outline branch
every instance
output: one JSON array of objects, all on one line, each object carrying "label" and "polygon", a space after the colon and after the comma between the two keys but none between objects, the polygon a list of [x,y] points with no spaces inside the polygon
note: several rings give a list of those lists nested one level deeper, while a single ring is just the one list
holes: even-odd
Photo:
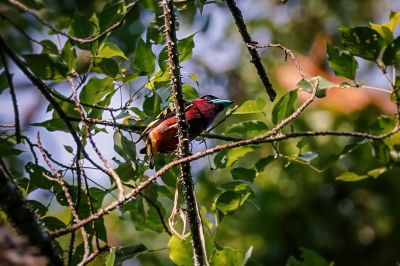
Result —
[{"label": "branch", "polygon": [[[400,123],[389,132],[379,135],[375,135],[363,132],[335,131],[321,131],[313,132],[315,131],[298,132],[287,134],[281,134],[272,137],[262,138],[257,137],[252,139],[239,140],[232,143],[220,145],[177,160],[171,162],[165,165],[154,174],[127,193],[125,195],[123,200],[114,201],[109,205],[99,210],[92,215],[84,219],[82,219],[80,223],[72,225],[66,228],[50,232],[50,237],[59,237],[68,233],[76,230],[90,222],[99,218],[107,214],[116,208],[125,204],[134,198],[139,193],[159,177],[174,167],[183,163],[194,161],[204,157],[221,151],[238,147],[256,144],[282,141],[295,138],[304,137],[332,136],[353,137],[357,137],[372,140],[381,140],[391,136],[400,131]],[[214,137],[219,135],[213,135]]]},{"label": "branch", "polygon": [[32,10],[22,3],[18,1],[14,0],[8,0],[9,3],[20,10],[27,13],[33,17],[41,23],[53,31],[61,35],[66,37],[71,40],[75,41],[79,43],[90,43],[95,41],[106,35],[116,29],[124,23],[126,17],[130,12],[133,8],[139,1],[136,1],[132,3],[127,6],[127,10],[120,21],[117,22],[112,25],[107,29],[101,33],[97,35],[91,37],[85,38],[80,38],[72,36],[68,34],[57,29],[42,18],[33,10]]},{"label": "branch", "polygon": [[[188,156],[190,152],[189,147],[189,135],[188,126],[185,115],[185,110],[182,89],[182,85],[177,44],[178,44],[178,40],[176,36],[176,20],[174,10],[173,0],[163,0],[162,3],[164,19],[164,33],[166,37],[166,45],[168,52],[168,63],[171,80],[172,93],[174,97],[174,102],[177,125],[178,125],[178,138],[179,140],[177,154],[178,158],[181,159]],[[190,162],[185,162],[180,165],[180,170],[181,174],[180,181],[184,188],[183,192],[187,208],[187,217],[189,224],[192,237],[192,242],[194,265],[208,265],[203,228],[194,189],[194,185],[191,173]]]},{"label": "branch", "polygon": [[16,95],[14,85],[12,80],[12,76],[9,70],[7,62],[5,55],[1,49],[0,50],[0,57],[1,57],[5,72],[10,89],[10,92],[13,104],[14,112],[15,127],[15,131],[16,139],[17,143],[21,143],[21,130],[20,126],[19,113]]},{"label": "branch", "polygon": [[[253,63],[262,82],[271,101],[275,100],[276,93],[272,86],[272,85],[263,66],[261,62],[260,56],[256,50],[249,47],[247,47],[252,59],[250,62]],[[225,0],[233,17],[240,33],[245,44],[249,44],[254,43],[249,33],[248,32],[246,24],[244,23],[243,16],[240,9],[237,6],[234,0]]]},{"label": "branch", "polygon": [[[86,122],[84,122],[83,129],[83,130],[87,131],[87,134],[89,138],[89,140],[92,146],[96,153],[103,163],[106,169],[111,176],[114,180],[118,189],[119,193],[119,199],[123,199],[123,193],[124,193],[122,181],[118,175],[113,169],[107,160],[102,154],[95,143]],[[72,92],[76,107],[76,108],[80,114],[82,120],[85,121],[85,117],[82,105],[80,103],[77,95],[77,91],[72,77],[67,77],[67,81],[69,82]]]},{"label": "branch", "polygon": [[60,117],[65,123],[77,146],[77,151],[82,151],[82,153],[86,159],[103,172],[108,173],[105,170],[93,161],[82,146],[80,139],[73,127],[66,113],[62,109],[55,99],[52,97],[50,92],[51,90],[43,81],[39,79],[29,70],[25,64],[10,48],[5,42],[3,38],[0,35],[0,46],[4,51],[12,60],[25,75],[37,88],[49,102],[53,107]]},{"label": "branch", "polygon": [[[52,181],[56,182],[60,185],[66,199],[73,218],[73,222],[76,223],[81,222],[76,208],[75,207],[73,200],[68,187],[60,173],[55,168],[50,162],[50,161],[47,157],[45,152],[43,152],[43,147],[40,139],[40,135],[38,131],[37,136],[37,141],[39,149],[45,162],[51,170],[51,171],[55,178],[50,177],[43,174],[46,178]],[[85,228],[81,227],[80,229],[83,240],[84,246],[84,250],[83,261],[88,257],[90,253],[88,236]],[[73,246],[74,241],[71,241],[71,245]],[[75,237],[73,234],[72,238],[74,239]]]},{"label": "branch", "polygon": [[64,264],[57,253],[52,241],[49,237],[47,232],[45,232],[38,218],[25,199],[18,188],[13,182],[9,181],[3,171],[0,168],[0,205],[2,209],[6,214],[11,223],[13,224],[17,231],[28,238],[30,243],[38,247],[42,255],[46,256],[49,260],[51,265],[57,266]]}]

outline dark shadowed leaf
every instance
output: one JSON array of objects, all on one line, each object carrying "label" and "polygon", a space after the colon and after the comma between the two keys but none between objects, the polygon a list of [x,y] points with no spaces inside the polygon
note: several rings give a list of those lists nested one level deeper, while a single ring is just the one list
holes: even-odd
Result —
[{"label": "dark shadowed leaf", "polygon": [[293,256],[289,258],[286,264],[286,266],[325,266],[334,265],[332,264],[328,264],[328,262],[322,257],[313,251],[307,249],[301,248],[302,254],[302,260],[300,260],[294,257]]},{"label": "dark shadowed leaf", "polygon": [[374,61],[377,59],[384,45],[384,41],[380,34],[374,30],[370,28],[366,27],[359,27],[351,28],[342,26],[338,28],[342,33],[342,43],[345,49],[349,51],[352,55],[361,57],[367,60]]},{"label": "dark shadowed leaf", "polygon": [[238,180],[238,179],[247,181],[251,183],[254,179],[255,178],[257,173],[256,170],[252,169],[244,168],[242,167],[238,167],[231,170],[231,172],[233,179]]},{"label": "dark shadowed leaf", "polygon": [[48,54],[25,54],[23,56],[28,66],[35,75],[41,79],[45,80],[64,81],[68,73],[68,66],[62,63],[56,56],[52,56]]},{"label": "dark shadowed leaf", "polygon": [[52,231],[58,229],[65,228],[66,226],[62,221],[55,217],[51,216],[48,216],[41,219],[41,220],[44,224],[48,230]]},{"label": "dark shadowed leaf", "polygon": [[350,79],[353,80],[355,79],[356,70],[358,66],[358,64],[354,57],[347,51],[343,50],[342,50],[338,47],[327,44],[327,53],[328,57],[329,65],[334,71],[336,75],[345,77]]},{"label": "dark shadowed leaf", "polygon": [[393,42],[388,45],[383,55],[383,58],[382,58],[385,65],[400,65],[400,37],[397,37]]}]

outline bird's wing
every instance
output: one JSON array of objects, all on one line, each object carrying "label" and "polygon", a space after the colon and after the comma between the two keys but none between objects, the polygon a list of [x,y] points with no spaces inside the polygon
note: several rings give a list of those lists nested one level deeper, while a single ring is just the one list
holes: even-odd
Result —
[{"label": "bird's wing", "polygon": [[[168,118],[175,115],[175,109],[174,105],[170,105],[163,110],[162,110],[155,120],[150,123],[145,129],[140,136],[138,140],[139,141],[145,137],[149,132],[157,126],[163,121]],[[193,104],[191,102],[185,101],[184,103],[185,107],[185,111],[189,109]]]}]

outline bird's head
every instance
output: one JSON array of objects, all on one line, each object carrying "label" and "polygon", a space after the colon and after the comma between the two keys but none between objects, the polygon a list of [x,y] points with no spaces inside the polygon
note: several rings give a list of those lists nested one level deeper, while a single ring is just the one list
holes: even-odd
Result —
[{"label": "bird's head", "polygon": [[212,95],[205,95],[200,98],[195,100],[196,101],[200,104],[212,105],[214,107],[214,111],[217,113],[221,112],[225,108],[233,103],[231,100],[225,99],[221,99]]}]

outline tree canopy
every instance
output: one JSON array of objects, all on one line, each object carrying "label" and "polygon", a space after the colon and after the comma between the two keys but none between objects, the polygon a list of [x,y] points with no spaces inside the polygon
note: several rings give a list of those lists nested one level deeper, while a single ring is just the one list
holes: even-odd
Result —
[{"label": "tree canopy", "polygon": [[[0,4],[0,231],[8,235],[11,227],[28,241],[19,243],[35,263],[55,265],[218,265],[392,265],[398,262],[400,210],[396,203],[400,195],[400,74],[400,5],[389,0],[269,1],[146,0],[80,1],[8,0]],[[155,170],[149,168],[149,158],[139,153],[144,144],[139,138],[144,129],[167,108],[175,108],[179,144],[175,153],[155,155]],[[208,94],[233,100],[234,104],[227,108],[207,130],[190,143],[184,103]],[[8,258],[9,247],[5,245],[0,257]]]}]

